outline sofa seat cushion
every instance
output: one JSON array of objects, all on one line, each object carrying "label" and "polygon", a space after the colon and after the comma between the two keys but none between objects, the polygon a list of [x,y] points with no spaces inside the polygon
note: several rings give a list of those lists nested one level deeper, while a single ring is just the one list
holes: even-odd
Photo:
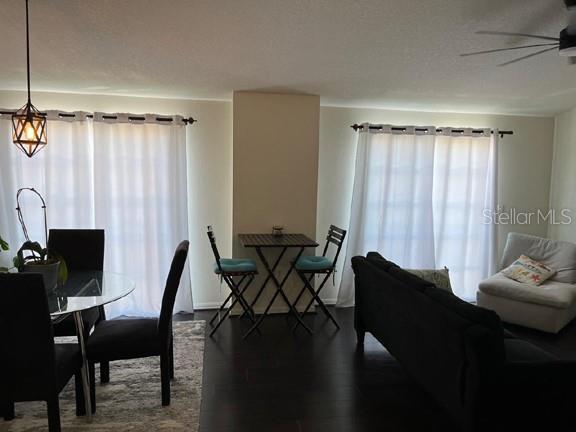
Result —
[{"label": "sofa seat cushion", "polygon": [[504,344],[506,355],[506,361],[510,364],[532,364],[546,362],[552,362],[557,360],[557,358],[551,354],[539,348],[533,344],[516,338],[508,338],[504,340]]},{"label": "sofa seat cushion", "polygon": [[508,278],[500,273],[498,273],[479,283],[479,290],[486,294],[510,299],[522,302],[548,306],[563,309],[567,309],[576,302],[576,285],[558,282],[550,280],[545,282],[539,286],[535,286],[518,282]]}]

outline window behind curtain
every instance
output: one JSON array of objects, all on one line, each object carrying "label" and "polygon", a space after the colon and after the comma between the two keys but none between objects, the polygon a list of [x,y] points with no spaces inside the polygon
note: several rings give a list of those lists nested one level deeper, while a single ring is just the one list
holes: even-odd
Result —
[{"label": "window behind curtain", "polygon": [[[136,289],[130,296],[108,306],[109,315],[154,315],[159,312],[165,280],[175,248],[180,241],[188,238],[187,216],[185,127],[174,125],[114,123],[106,124],[87,119],[83,121],[48,121],[48,146],[31,159],[15,148],[11,140],[10,120],[0,119],[0,231],[10,244],[11,251],[0,256],[4,262],[10,259],[24,239],[17,219],[15,196],[20,187],[35,187],[47,201],[48,228],[104,228],[106,232],[106,245],[105,270],[126,274],[136,281]],[[42,212],[38,201],[31,195],[22,195],[22,207],[31,238],[44,243]],[[185,270],[174,311],[193,311],[188,270]]]},{"label": "window behind curtain", "polygon": [[[435,135],[436,128],[424,128],[428,133],[359,133],[354,185],[346,262],[356,255],[364,255],[370,251],[378,251],[387,258],[406,268],[424,269],[448,267],[454,292],[465,299],[474,299],[478,282],[488,275],[493,257],[494,227],[485,223],[483,210],[495,206],[497,136],[492,136],[488,130],[476,135],[470,129],[461,134],[454,134],[447,128],[444,134]],[[350,265],[345,265],[337,303],[342,306],[353,306],[353,275]]]}]

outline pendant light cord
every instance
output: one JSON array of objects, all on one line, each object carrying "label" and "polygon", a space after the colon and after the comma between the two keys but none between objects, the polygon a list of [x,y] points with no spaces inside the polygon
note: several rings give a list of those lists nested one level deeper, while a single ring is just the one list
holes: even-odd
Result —
[{"label": "pendant light cord", "polygon": [[31,104],[30,83],[31,82],[30,77],[30,58],[29,35],[29,19],[28,4],[28,0],[26,0],[26,35],[27,63],[27,82],[28,100],[28,104]]}]

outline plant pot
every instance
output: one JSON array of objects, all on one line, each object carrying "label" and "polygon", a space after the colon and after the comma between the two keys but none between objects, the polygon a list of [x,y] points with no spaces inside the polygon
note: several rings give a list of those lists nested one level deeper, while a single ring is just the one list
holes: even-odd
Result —
[{"label": "plant pot", "polygon": [[23,270],[25,272],[38,273],[42,274],[43,279],[45,288],[47,293],[51,293],[57,288],[59,271],[60,261],[48,264],[38,264],[28,263],[24,265]]}]

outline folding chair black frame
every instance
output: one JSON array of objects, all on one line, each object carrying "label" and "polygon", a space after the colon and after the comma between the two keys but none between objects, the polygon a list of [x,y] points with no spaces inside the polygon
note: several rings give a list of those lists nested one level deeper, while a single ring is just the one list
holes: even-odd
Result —
[{"label": "folding chair black frame", "polygon": [[[207,233],[218,269],[218,276],[226,283],[230,290],[230,293],[208,323],[213,326],[209,336],[212,337],[236,305],[239,303],[243,310],[241,317],[247,316],[254,324],[256,323],[255,314],[251,306],[244,297],[244,294],[258,273],[258,270],[250,271],[238,271],[236,272],[224,271],[221,265],[219,252],[216,243],[216,239],[211,226],[208,226]],[[218,317],[215,327],[213,323]],[[219,315],[225,310],[223,316]],[[229,306],[226,305],[232,300]],[[234,278],[240,278],[236,281]]]},{"label": "folding chair black frame", "polygon": [[[331,320],[338,330],[340,327],[338,323],[319,296],[320,292],[330,277],[335,271],[335,267],[346,235],[346,231],[331,224],[328,233],[322,256],[325,258],[330,244],[335,245],[337,249],[331,267],[326,269],[318,270],[309,270],[295,269],[298,275],[304,284],[293,304],[295,309],[297,304],[307,290],[312,297],[303,311],[299,314],[301,320],[315,302],[316,302],[327,318]],[[316,290],[315,290],[311,283],[317,274],[325,274],[324,278]],[[296,330],[300,324],[300,319],[293,326],[292,331]]]}]

